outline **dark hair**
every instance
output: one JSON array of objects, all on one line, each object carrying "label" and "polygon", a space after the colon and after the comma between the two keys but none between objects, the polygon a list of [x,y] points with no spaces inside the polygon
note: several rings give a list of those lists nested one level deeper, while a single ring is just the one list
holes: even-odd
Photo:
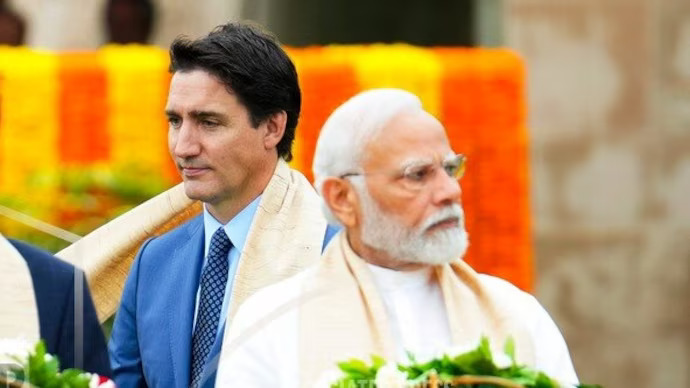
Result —
[{"label": "dark hair", "polygon": [[238,100],[248,109],[252,126],[256,128],[270,116],[284,110],[288,116],[284,135],[277,146],[278,155],[288,161],[292,159],[291,147],[293,142],[301,104],[301,97],[296,70],[292,62],[273,36],[254,25],[233,22],[217,27],[205,37],[195,40],[179,36],[172,44],[170,50],[170,73],[200,69],[216,77],[227,86],[228,90],[237,96]]}]

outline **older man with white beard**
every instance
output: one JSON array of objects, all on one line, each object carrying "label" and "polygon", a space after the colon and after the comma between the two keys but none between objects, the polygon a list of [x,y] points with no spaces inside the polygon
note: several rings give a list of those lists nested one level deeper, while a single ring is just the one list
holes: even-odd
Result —
[{"label": "older man with white beard", "polygon": [[418,97],[402,90],[379,89],[360,93],[338,108],[325,123],[317,143],[313,167],[316,186],[323,198],[327,215],[345,228],[326,248],[320,263],[291,278],[259,291],[241,307],[226,335],[217,382],[222,386],[269,387],[310,387],[325,380],[338,361],[354,358],[368,359],[371,354],[379,354],[392,361],[406,361],[407,350],[421,358],[434,356],[452,347],[468,347],[477,343],[481,336],[487,336],[498,352],[508,337],[514,338],[518,360],[565,382],[576,383],[577,379],[564,339],[549,315],[532,296],[497,278],[477,274],[461,260],[468,245],[460,199],[459,180],[464,172],[465,158],[452,151],[442,124],[423,109]]}]

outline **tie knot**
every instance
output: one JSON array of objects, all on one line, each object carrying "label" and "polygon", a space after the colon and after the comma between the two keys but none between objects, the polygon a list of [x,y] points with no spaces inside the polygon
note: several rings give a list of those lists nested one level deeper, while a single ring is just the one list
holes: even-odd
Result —
[{"label": "tie knot", "polygon": [[231,243],[223,227],[219,227],[214,233],[212,237],[209,249],[209,257],[218,256],[226,256],[230,249]]}]

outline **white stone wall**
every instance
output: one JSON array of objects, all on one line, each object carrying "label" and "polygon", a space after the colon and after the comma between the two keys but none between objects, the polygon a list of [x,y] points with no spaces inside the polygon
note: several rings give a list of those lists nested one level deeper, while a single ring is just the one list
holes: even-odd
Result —
[{"label": "white stone wall", "polygon": [[690,2],[683,0],[505,0],[506,42],[526,58],[528,71],[529,120],[532,150],[532,200],[538,269],[538,295],[565,332],[580,378],[610,387],[690,387],[690,183]]}]

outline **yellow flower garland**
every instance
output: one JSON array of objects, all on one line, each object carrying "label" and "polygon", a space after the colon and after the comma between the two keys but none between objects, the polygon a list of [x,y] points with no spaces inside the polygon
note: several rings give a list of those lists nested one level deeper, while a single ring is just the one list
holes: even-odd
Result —
[{"label": "yellow flower garland", "polygon": [[0,195],[21,197],[25,203],[33,203],[37,205],[32,215],[40,217],[47,217],[46,211],[50,209],[54,193],[54,173],[59,166],[58,131],[59,116],[57,98],[58,91],[57,74],[57,57],[52,53],[21,48],[14,49],[2,48],[0,52]]}]

